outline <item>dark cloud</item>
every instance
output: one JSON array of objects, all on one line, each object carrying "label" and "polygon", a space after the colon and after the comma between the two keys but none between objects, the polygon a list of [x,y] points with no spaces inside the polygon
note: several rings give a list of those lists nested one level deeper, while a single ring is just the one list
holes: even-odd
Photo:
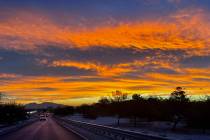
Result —
[{"label": "dark cloud", "polygon": [[93,77],[95,76],[91,77],[71,77],[62,79],[61,82],[79,82],[84,81],[89,82],[93,82],[108,81],[116,81],[113,79],[107,78],[97,77]]},{"label": "dark cloud", "polygon": [[210,82],[210,78],[193,78],[194,82],[195,81],[208,82]]},{"label": "dark cloud", "polygon": [[89,87],[91,86],[85,87],[81,86],[81,87],[74,88],[74,87],[70,89],[69,89],[66,91],[73,92],[77,92],[82,91],[85,92],[83,91],[90,92],[90,91],[95,92],[102,91],[102,89],[98,89],[97,87]]},{"label": "dark cloud", "polygon": [[180,62],[183,67],[196,68],[209,68],[210,66],[210,56],[191,56],[193,57],[189,57],[181,60]]},{"label": "dark cloud", "polygon": [[59,89],[56,88],[44,87],[40,87],[42,88],[35,88],[31,90],[45,91],[55,91]]},{"label": "dark cloud", "polygon": [[[133,65],[129,66],[129,67],[135,70],[131,76],[134,75],[135,71],[138,73],[157,72],[162,73],[175,74],[176,70],[171,69],[160,66],[158,61],[164,61],[164,63],[168,63],[172,65],[175,63],[175,59],[181,59],[185,55],[185,51],[175,50],[148,49],[126,48],[121,48],[99,47],[92,47],[88,49],[70,48],[67,49],[50,46],[43,46],[44,49],[37,52],[22,52],[10,50],[1,49],[0,52],[1,61],[0,65],[1,69],[0,68],[0,73],[11,73],[28,76],[73,76],[92,75],[92,76],[96,75],[96,71],[93,69],[83,69],[75,67],[70,67],[62,66],[56,67],[50,66],[50,63],[57,60],[69,60],[79,62],[84,62],[88,63],[90,62],[103,65],[112,66],[120,64],[130,63]],[[136,61],[140,62],[144,65],[141,66],[133,64],[132,63]],[[89,81],[99,80],[98,78],[96,79],[84,79]],[[47,61],[43,64],[42,61]],[[157,63],[154,64],[155,60]],[[189,65],[189,62],[186,63]]]},{"label": "dark cloud", "polygon": [[0,73],[10,73],[28,76],[62,76],[69,75],[67,76],[74,75],[91,75],[95,73],[94,71],[81,69],[74,67],[50,67],[46,65],[38,63],[37,60],[38,59],[45,59],[48,57],[41,55],[43,54],[35,54],[23,52],[17,52],[9,50],[0,50],[0,57],[2,58],[0,61],[1,61],[0,66]]},{"label": "dark cloud", "polygon": [[72,48],[66,49],[51,46],[49,47],[45,47],[45,48],[42,53],[48,55],[48,59],[53,60],[70,60],[84,62],[97,62],[108,65],[118,64],[131,62],[136,60],[140,60],[144,61],[146,57],[148,57],[155,60],[160,59],[171,59],[171,61],[174,61],[176,57],[182,58],[187,53],[182,50],[171,50],[151,49],[140,49],[133,47],[121,48],[101,47],[91,47],[87,49]]},{"label": "dark cloud", "polygon": [[142,51],[137,49],[131,48],[121,48],[101,47],[92,47],[88,49],[83,49],[75,48],[65,49],[53,47],[49,47],[44,50],[43,51],[51,55],[52,57],[52,59],[70,60],[85,62],[99,62],[103,64],[111,64],[109,65],[116,64],[130,62],[134,60],[146,58],[144,57],[152,53],[153,50],[148,50]]},{"label": "dark cloud", "polygon": [[163,68],[159,67],[161,68],[156,69],[155,68],[153,72],[165,74],[178,74],[180,73],[175,70],[176,69],[172,70],[174,69]]},{"label": "dark cloud", "polygon": [[9,12],[1,14],[0,15],[0,19],[5,19],[5,14],[8,16],[14,16],[15,9],[21,10],[26,9],[28,12],[33,11],[39,11],[44,15],[50,18],[56,23],[69,25],[70,23],[76,26],[80,25],[78,23],[88,26],[92,26],[98,24],[102,24],[105,22],[110,22],[111,18],[113,23],[116,19],[116,21],[120,21],[139,20],[147,18],[158,18],[163,17],[172,13],[179,9],[191,6],[191,7],[196,6],[205,7],[210,10],[210,2],[207,0],[181,0],[178,5],[174,3],[169,0],[131,0],[133,1],[127,0],[87,0],[89,1],[83,0],[34,0],[22,0],[14,1],[2,0],[0,3],[0,8],[2,9],[1,13],[6,9]]}]

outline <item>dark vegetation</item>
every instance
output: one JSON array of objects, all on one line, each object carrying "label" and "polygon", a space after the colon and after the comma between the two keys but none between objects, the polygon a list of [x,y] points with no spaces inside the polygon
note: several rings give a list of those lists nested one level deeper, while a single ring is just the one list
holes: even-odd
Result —
[{"label": "dark vegetation", "polygon": [[89,105],[82,105],[74,108],[69,108],[60,109],[54,112],[58,115],[61,113],[63,115],[78,113],[83,114],[84,117],[92,119],[96,119],[99,116],[117,116],[117,120],[118,126],[121,118],[128,118],[132,121],[134,126],[138,125],[137,120],[152,121],[169,121],[173,122],[172,130],[175,130],[178,123],[182,122],[186,123],[188,127],[195,128],[201,128],[205,133],[205,130],[210,128],[210,98],[207,97],[206,99],[198,101],[199,100],[189,100],[185,93],[181,87],[177,87],[175,91],[170,94],[172,95],[168,98],[155,97],[155,96],[144,97],[139,94],[133,94],[131,99],[128,99],[127,94],[124,94],[119,91],[115,92],[112,97],[103,97],[96,103]]},{"label": "dark vegetation", "polygon": [[2,93],[0,93],[0,124],[11,124],[26,119],[27,115],[27,113],[23,105],[16,104],[15,102],[5,103],[3,103],[3,97],[7,96]]},{"label": "dark vegetation", "polygon": [[26,119],[27,114],[24,108],[24,106],[15,104],[16,103],[11,103],[13,104],[0,104],[0,124],[10,124]]},{"label": "dark vegetation", "polygon": [[68,106],[64,107],[60,107],[56,108],[55,109],[50,111],[54,111],[52,112],[56,115],[64,116],[72,114],[74,114],[75,110],[74,107]]}]

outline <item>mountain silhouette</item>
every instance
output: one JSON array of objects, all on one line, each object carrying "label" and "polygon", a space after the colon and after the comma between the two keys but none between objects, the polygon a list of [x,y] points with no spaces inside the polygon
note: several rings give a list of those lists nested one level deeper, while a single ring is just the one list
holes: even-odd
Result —
[{"label": "mountain silhouette", "polygon": [[56,108],[64,106],[65,105],[53,103],[51,102],[44,102],[39,104],[37,103],[30,103],[25,105],[25,108],[28,109],[43,109],[52,108]]}]

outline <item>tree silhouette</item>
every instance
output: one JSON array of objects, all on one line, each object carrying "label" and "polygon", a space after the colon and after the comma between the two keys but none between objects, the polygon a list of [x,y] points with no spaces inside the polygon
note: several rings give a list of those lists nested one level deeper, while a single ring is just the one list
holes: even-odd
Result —
[{"label": "tree silhouette", "polygon": [[177,87],[176,90],[171,93],[170,99],[173,100],[182,102],[185,101],[189,101],[189,100],[186,95],[185,91],[183,91],[182,87]]},{"label": "tree silhouette", "polygon": [[101,97],[98,102],[99,104],[106,105],[111,103],[111,100],[106,97]]},{"label": "tree silhouette", "polygon": [[128,97],[126,93],[122,93],[121,91],[117,90],[114,92],[112,92],[112,97],[113,97],[112,101],[114,106],[114,109],[117,115],[117,123],[118,127],[120,124],[120,120],[123,115],[124,117],[125,110],[124,112],[123,104],[122,102],[126,101]]},{"label": "tree silhouette", "polygon": [[139,94],[133,94],[132,96],[132,100],[139,101],[143,99],[143,97]]},{"label": "tree silhouette", "polygon": [[170,100],[172,104],[172,108],[171,108],[174,115],[173,116],[173,120],[174,124],[172,128],[172,130],[176,130],[176,128],[177,124],[181,121],[183,117],[185,112],[186,104],[189,100],[189,98],[187,98],[185,91],[184,92],[182,87],[176,87],[176,90],[172,92],[169,100]]},{"label": "tree silhouette", "polygon": [[114,92],[112,92],[113,102],[120,102],[125,101],[128,97],[126,93],[122,93],[121,91],[117,90]]}]

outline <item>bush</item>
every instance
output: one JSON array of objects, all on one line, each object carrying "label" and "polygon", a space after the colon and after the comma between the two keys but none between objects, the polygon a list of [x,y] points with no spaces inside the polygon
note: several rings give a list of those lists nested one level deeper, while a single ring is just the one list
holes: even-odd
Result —
[{"label": "bush", "polygon": [[7,124],[13,123],[19,121],[26,119],[27,114],[25,109],[24,106],[15,104],[3,104],[1,105],[0,106],[0,123]]},{"label": "bush", "polygon": [[59,107],[53,110],[53,113],[56,115],[64,116],[74,114],[74,109],[75,111],[74,107],[70,106],[65,106],[67,107]]}]

